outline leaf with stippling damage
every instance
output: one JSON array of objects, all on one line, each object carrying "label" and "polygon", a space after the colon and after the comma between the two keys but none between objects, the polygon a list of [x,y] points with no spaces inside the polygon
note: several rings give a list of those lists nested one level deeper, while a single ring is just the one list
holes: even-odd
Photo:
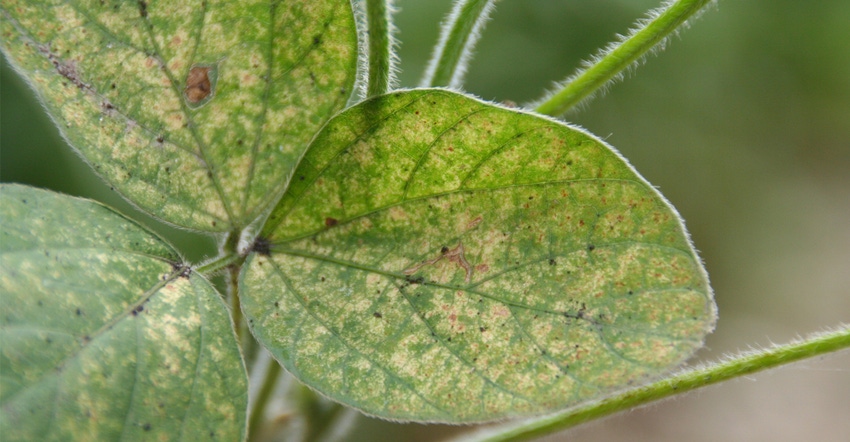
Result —
[{"label": "leaf with stippling damage", "polygon": [[356,34],[350,3],[346,0],[328,2],[255,0],[234,2],[184,1],[94,1],[8,0],[0,4],[0,28],[3,51],[32,83],[67,139],[109,184],[140,208],[168,222],[202,231],[227,231],[246,226],[278,198],[294,166],[316,131],[347,102],[353,86],[356,60]]},{"label": "leaf with stippling damage", "polygon": [[714,306],[707,278],[674,209],[609,147],[583,131],[541,117],[506,109],[443,90],[419,90],[392,94],[362,103],[333,119],[315,139],[262,233],[263,252],[250,256],[242,277],[243,307],[255,334],[295,376],[328,396],[374,415],[400,420],[468,422],[541,413],[567,407],[659,375],[686,360],[700,345],[715,321]]},{"label": "leaf with stippling damage", "polygon": [[4,309],[1,321],[0,433],[4,441],[103,440],[243,440],[246,433],[247,378],[227,311],[221,298],[206,280],[188,271],[172,248],[138,225],[100,204],[17,185],[0,186],[0,288]]}]

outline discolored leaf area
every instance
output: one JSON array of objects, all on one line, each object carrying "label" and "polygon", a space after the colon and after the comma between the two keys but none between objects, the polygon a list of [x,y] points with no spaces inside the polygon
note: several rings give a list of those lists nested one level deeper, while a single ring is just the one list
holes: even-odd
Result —
[{"label": "discolored leaf area", "polygon": [[354,81],[356,58],[356,33],[350,3],[346,0],[314,2],[257,0],[224,2],[202,0],[180,1],[93,1],[8,0],[0,5],[2,50],[33,85],[67,139],[108,183],[140,208],[168,222],[196,230],[217,232],[243,228],[278,199],[297,161],[317,130],[348,101]]},{"label": "discolored leaf area", "polygon": [[0,432],[4,441],[126,440],[242,440],[246,435],[247,377],[224,303],[210,284],[183,266],[174,250],[148,231],[100,204],[18,185],[0,186],[0,288],[2,302],[0,366]]},{"label": "discolored leaf area", "polygon": [[444,90],[403,91],[361,103],[334,118],[315,139],[293,178],[289,190],[274,210],[261,236],[271,244],[268,253],[250,255],[242,276],[243,309],[254,332],[291,373],[321,393],[373,415],[397,420],[467,422],[537,414],[570,406],[655,377],[680,364],[699,347],[715,322],[715,308],[706,276],[674,209],[609,147],[586,132],[548,119],[492,105]]}]

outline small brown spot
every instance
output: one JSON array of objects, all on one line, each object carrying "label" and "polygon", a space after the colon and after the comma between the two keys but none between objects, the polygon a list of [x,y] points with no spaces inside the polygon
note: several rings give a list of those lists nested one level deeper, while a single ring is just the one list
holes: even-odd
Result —
[{"label": "small brown spot", "polygon": [[324,222],[326,227],[332,227],[338,225],[339,221],[337,219],[330,217],[326,217]]},{"label": "small brown spot", "polygon": [[184,95],[190,104],[197,104],[211,95],[212,91],[212,85],[209,77],[210,67],[198,66],[193,66],[190,70],[186,80],[186,86],[184,90]]},{"label": "small brown spot", "polygon": [[478,216],[475,218],[466,225],[466,229],[469,230],[473,229],[479,225],[483,220],[482,216]]},{"label": "small brown spot", "polygon": [[374,317],[379,319],[382,318],[382,314],[379,312],[374,312],[373,315]]},{"label": "small brown spot", "polygon": [[417,272],[422,267],[435,264],[441,260],[446,259],[450,262],[456,264],[464,270],[465,274],[465,282],[470,283],[474,269],[465,258],[463,244],[459,243],[455,248],[450,249],[446,246],[443,246],[440,251],[440,256],[424,261],[402,271],[406,275],[411,275]]}]

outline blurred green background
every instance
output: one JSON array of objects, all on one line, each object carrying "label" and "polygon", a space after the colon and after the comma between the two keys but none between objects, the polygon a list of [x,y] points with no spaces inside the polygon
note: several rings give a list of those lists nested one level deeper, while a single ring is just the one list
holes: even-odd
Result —
[{"label": "blurred green background", "polygon": [[[612,144],[679,209],[708,268],[721,313],[717,329],[694,361],[711,361],[741,350],[782,342],[850,320],[850,1],[728,0],[709,10],[663,50],[606,93],[564,118],[588,129]],[[736,381],[553,436],[551,440],[630,441],[802,440],[845,441],[850,431],[850,351]],[[544,90],[573,72],[578,64],[660,2],[644,0],[546,1],[503,0],[485,31],[469,69],[465,89],[485,99],[526,103],[540,98]],[[0,93],[0,180],[25,183],[100,200],[140,218],[145,217],[108,189],[66,145],[27,87],[11,72],[4,60]],[[416,87],[437,35],[438,24],[451,5],[449,0],[397,0],[401,63],[401,86]],[[468,428],[395,424],[361,417],[353,423],[360,440],[431,441]],[[161,230],[194,261],[214,252],[214,242],[161,226]]]}]

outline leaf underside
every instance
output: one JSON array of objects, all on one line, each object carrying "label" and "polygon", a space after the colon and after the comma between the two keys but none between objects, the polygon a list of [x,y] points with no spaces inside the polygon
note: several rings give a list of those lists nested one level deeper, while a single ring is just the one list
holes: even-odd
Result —
[{"label": "leaf underside", "polygon": [[18,185],[3,185],[0,189],[0,281],[4,314],[0,322],[0,365],[4,370],[0,383],[0,432],[4,441],[101,440],[244,440],[247,402],[247,378],[224,302],[205,279],[186,272],[174,250],[143,228],[100,204]]},{"label": "leaf underside", "polygon": [[582,131],[551,120],[488,104],[444,90],[417,90],[391,94],[359,104],[334,118],[315,139],[261,233],[271,244],[271,254],[249,256],[241,278],[243,309],[255,335],[291,373],[323,394],[370,414],[396,420],[470,422],[536,414],[564,408],[660,375],[690,357],[714,324],[715,310],[707,278],[678,217],[666,201],[603,142]]},{"label": "leaf underside", "polygon": [[197,230],[220,232],[245,227],[277,200],[296,163],[316,131],[346,103],[354,83],[356,58],[356,33],[350,4],[346,0],[315,2],[253,0],[236,2],[184,1],[93,1],[5,0],[0,8],[2,50],[35,87],[63,134],[105,180],[138,207],[167,222]]}]

